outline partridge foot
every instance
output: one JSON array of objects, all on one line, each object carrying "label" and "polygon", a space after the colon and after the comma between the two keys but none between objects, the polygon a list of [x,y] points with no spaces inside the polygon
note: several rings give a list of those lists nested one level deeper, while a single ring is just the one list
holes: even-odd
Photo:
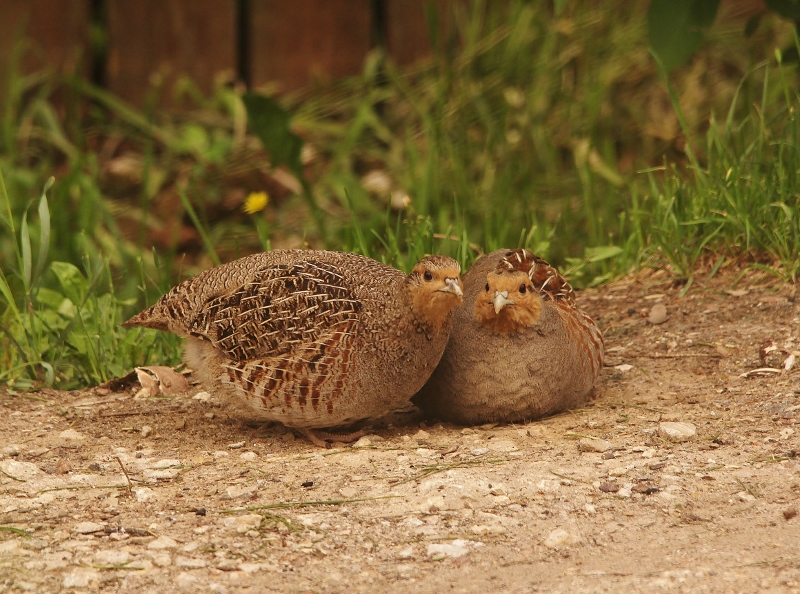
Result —
[{"label": "partridge foot", "polygon": [[366,434],[366,431],[362,430],[344,434],[333,433],[317,429],[305,428],[293,428],[298,432],[305,437],[315,445],[323,448],[330,449],[333,443],[350,443],[354,442]]}]

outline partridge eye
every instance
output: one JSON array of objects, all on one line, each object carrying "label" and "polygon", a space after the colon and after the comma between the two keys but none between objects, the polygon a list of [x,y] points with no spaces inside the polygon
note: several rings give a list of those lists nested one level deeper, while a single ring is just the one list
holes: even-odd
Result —
[{"label": "partridge eye", "polygon": [[489,292],[490,288],[489,290],[489,286],[488,282],[485,286],[485,291],[488,292]]},{"label": "partridge eye", "polygon": [[519,288],[519,292],[522,294],[526,293],[527,289],[526,285],[522,284]]},{"label": "partridge eye", "polygon": [[431,272],[429,271],[425,271],[423,275],[424,280],[427,281],[431,281],[433,278],[433,276]]}]

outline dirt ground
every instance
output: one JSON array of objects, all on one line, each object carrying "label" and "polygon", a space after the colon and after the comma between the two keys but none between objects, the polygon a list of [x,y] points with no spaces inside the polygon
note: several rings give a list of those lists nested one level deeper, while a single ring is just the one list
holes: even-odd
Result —
[{"label": "dirt ground", "polygon": [[[655,273],[579,294],[583,307],[597,319],[607,338],[607,362],[597,396],[586,408],[525,425],[458,427],[411,415],[378,427],[354,445],[321,450],[279,426],[254,426],[241,421],[197,387],[180,397],[136,399],[133,390],[0,394],[0,592],[102,591],[107,592],[485,592],[800,592],[800,372],[782,369],[793,351],[800,351],[800,306],[793,289],[750,276],[718,278],[681,296],[681,288]],[[677,443],[665,432],[673,422],[693,424],[697,434]],[[666,306],[666,322],[659,322],[658,302]]]}]

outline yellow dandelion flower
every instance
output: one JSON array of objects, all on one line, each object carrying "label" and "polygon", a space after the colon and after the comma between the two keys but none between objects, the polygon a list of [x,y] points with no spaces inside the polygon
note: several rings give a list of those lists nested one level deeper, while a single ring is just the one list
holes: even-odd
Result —
[{"label": "yellow dandelion flower", "polygon": [[248,214],[253,214],[262,210],[265,208],[269,201],[269,197],[267,193],[262,191],[263,192],[251,192],[244,201],[243,208],[244,212]]}]

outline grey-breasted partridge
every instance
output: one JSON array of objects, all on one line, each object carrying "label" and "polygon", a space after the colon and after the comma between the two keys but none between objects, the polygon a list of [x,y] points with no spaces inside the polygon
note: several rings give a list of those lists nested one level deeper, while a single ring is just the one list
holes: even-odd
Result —
[{"label": "grey-breasted partridge", "polygon": [[597,382],[603,359],[603,341],[601,333],[593,321],[577,307],[573,290],[567,281],[548,263],[525,249],[496,251],[479,259],[464,277],[464,301],[453,315],[453,327],[447,347],[439,365],[427,383],[413,401],[424,410],[444,420],[470,424],[475,423],[530,420],[582,405]]},{"label": "grey-breasted partridge", "polygon": [[342,252],[305,250],[277,250],[249,256],[205,271],[176,286],[151,307],[123,324],[171,331],[185,338],[185,360],[208,388],[245,405],[254,419],[280,422],[301,432],[316,444],[323,445],[322,434],[328,439],[348,438],[313,430],[343,426],[402,408],[427,380],[443,353],[451,327],[451,312],[463,299],[459,263],[448,257],[428,256],[419,261],[409,275],[366,257]]}]

